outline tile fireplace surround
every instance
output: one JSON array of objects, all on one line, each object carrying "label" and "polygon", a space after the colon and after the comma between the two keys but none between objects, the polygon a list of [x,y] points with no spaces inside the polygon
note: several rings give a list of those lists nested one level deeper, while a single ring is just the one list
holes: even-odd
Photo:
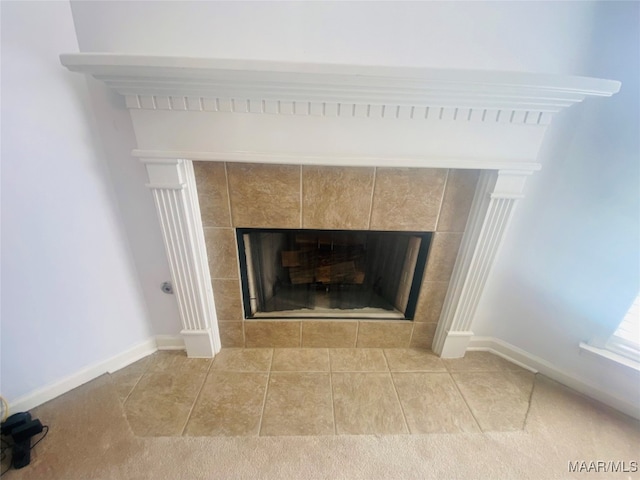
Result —
[{"label": "tile fireplace surround", "polygon": [[[619,91],[620,82],[590,78],[523,73],[354,66],[83,53],[61,55],[62,64],[70,70],[90,74],[123,96],[133,123],[138,148],[132,153],[146,165],[150,189],[156,206],[178,304],[184,342],[189,357],[212,357],[224,345],[255,346],[334,346],[337,338],[352,346],[429,346],[443,358],[463,357],[472,337],[477,305],[516,204],[523,195],[526,178],[541,167],[536,161],[546,129],[556,113],[591,96],[609,97]],[[425,279],[429,286],[422,294],[418,321],[371,322],[269,322],[243,321],[240,313],[236,247],[232,230],[236,227],[408,229],[435,231]]]},{"label": "tile fireplace surround", "polygon": [[[477,170],[415,169],[359,167],[336,167],[248,164],[213,162],[193,162],[221,341],[223,347],[345,347],[405,348],[410,346],[430,348],[447,290],[473,198],[479,174]],[[244,320],[243,315],[234,229],[239,227],[250,228],[300,228],[350,230],[436,231],[430,250],[414,321],[354,321],[348,320],[296,321]]]}]

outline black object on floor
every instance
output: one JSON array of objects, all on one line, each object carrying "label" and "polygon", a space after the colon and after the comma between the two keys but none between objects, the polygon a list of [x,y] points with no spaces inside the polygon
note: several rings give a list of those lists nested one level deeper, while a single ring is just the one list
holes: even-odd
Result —
[{"label": "black object on floor", "polygon": [[[6,421],[1,424],[0,430],[2,435],[10,437],[13,440],[11,466],[16,469],[19,469],[29,465],[31,458],[31,450],[48,434],[48,426],[43,426],[39,419],[32,419],[30,412],[19,412],[8,417]],[[46,428],[44,435],[32,446],[31,441],[33,437],[43,432]]]}]

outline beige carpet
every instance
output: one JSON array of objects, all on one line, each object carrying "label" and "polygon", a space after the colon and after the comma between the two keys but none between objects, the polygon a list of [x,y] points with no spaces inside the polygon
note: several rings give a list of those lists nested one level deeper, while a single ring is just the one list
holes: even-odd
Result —
[{"label": "beige carpet", "polygon": [[171,437],[149,438],[135,437],[129,428],[110,376],[105,375],[32,411],[33,415],[52,427],[49,434],[33,451],[31,465],[23,469],[9,471],[2,479],[63,479],[193,479],[260,478],[301,479],[320,478],[335,479],[465,479],[640,478],[640,473],[569,473],[568,461],[624,461],[628,467],[631,461],[640,461],[640,427],[638,422],[587,399],[543,377],[537,376],[525,430],[521,432],[497,433],[369,436],[285,437]]}]

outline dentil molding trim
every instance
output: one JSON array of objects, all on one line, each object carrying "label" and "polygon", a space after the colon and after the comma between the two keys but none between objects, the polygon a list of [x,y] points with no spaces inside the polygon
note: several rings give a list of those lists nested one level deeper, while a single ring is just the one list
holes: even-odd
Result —
[{"label": "dentil molding trim", "polygon": [[110,54],[106,53],[76,53],[60,55],[61,63],[72,71],[90,74],[124,96],[129,109],[223,112],[338,117],[401,119],[547,125],[555,113],[590,96],[610,96],[619,90],[621,82],[574,76],[562,76],[528,73],[317,64]]}]

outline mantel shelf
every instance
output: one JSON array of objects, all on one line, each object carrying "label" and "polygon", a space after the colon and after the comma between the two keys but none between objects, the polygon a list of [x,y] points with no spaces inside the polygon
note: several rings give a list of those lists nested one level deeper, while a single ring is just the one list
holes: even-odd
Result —
[{"label": "mantel shelf", "polygon": [[[60,55],[61,63],[72,71],[89,74],[128,98],[128,108],[190,110],[188,103],[176,108],[172,107],[171,97],[198,99],[199,109],[204,110],[202,99],[211,98],[219,99],[210,106],[214,110],[228,99],[241,103],[246,112],[265,109],[265,102],[272,101],[302,103],[309,114],[317,104],[340,104],[353,106],[354,114],[358,106],[366,105],[366,116],[370,116],[370,108],[378,106],[421,108],[434,107],[479,110],[488,109],[553,113],[591,96],[610,96],[619,91],[621,82],[584,77],[508,72],[409,68],[273,62],[260,61],[128,55],[100,53],[77,53]],[[237,111],[232,105],[227,111]],[[254,113],[280,113],[259,111]]]}]

